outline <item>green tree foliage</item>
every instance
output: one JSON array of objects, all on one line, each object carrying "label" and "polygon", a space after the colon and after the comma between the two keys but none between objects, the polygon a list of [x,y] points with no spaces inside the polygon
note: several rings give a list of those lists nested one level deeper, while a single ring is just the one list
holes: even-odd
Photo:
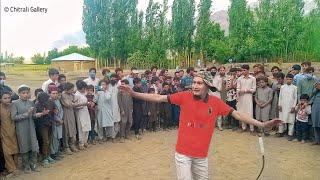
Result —
[{"label": "green tree foliage", "polygon": [[[138,12],[137,8],[138,0],[84,0],[83,17],[83,28],[89,48],[83,53],[84,49],[69,48],[67,52],[82,52],[82,54],[96,57],[100,62],[116,66],[123,65],[127,63],[140,67],[153,64],[160,66],[174,67],[177,65],[192,66],[197,58],[207,61],[215,60],[219,62],[226,62],[230,57],[238,62],[270,60],[299,61],[307,59],[320,60],[320,39],[319,0],[315,0],[319,6],[308,14],[303,13],[304,0],[259,0],[259,6],[253,10],[248,7],[246,0],[231,0],[231,5],[228,11],[229,17],[229,34],[225,35],[218,24],[210,20],[211,6],[217,2],[210,0],[201,0],[196,9],[194,0],[174,0],[171,9],[171,20],[168,16],[168,0],[158,1],[154,0],[144,1],[149,4],[145,12]],[[52,50],[47,56],[51,57],[56,56],[56,51]],[[197,9],[198,16],[194,17]]]},{"label": "green tree foliage", "polygon": [[35,54],[35,55],[31,57],[32,62],[35,64],[45,64],[46,60],[45,56],[43,56],[39,53]]}]

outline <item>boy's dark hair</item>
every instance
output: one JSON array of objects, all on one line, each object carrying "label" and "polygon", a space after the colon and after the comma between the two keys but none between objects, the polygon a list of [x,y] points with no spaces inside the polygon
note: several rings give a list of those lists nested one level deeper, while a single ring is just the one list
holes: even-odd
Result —
[{"label": "boy's dark hair", "polygon": [[134,86],[135,85],[141,82],[141,79],[139,78],[134,78],[133,81]]},{"label": "boy's dark hair", "polygon": [[166,85],[170,86],[170,84],[166,82],[163,82],[162,87],[166,86]]},{"label": "boy's dark hair", "polygon": [[174,76],[173,81],[180,81],[180,78],[179,77],[175,77]]},{"label": "boy's dark hair", "polygon": [[0,76],[2,76],[6,77],[5,73],[0,71]]},{"label": "boy's dark hair", "polygon": [[87,86],[87,85],[83,80],[79,80],[76,82],[76,86],[78,90],[81,90],[86,88]]},{"label": "boy's dark hair", "polygon": [[306,62],[302,62],[301,65],[301,66],[305,65],[310,67],[311,66],[311,62],[309,61],[304,61]]},{"label": "boy's dark hair", "polygon": [[123,69],[122,69],[118,67],[118,68],[115,69],[115,72],[116,74],[121,71],[122,73],[123,71]]},{"label": "boy's dark hair", "polygon": [[105,78],[99,81],[99,85],[100,87],[102,82],[103,84],[103,82],[107,84],[108,85],[110,83],[108,79]]},{"label": "boy's dark hair", "polygon": [[244,64],[240,67],[243,69],[249,70],[250,68],[250,66],[248,64]]},{"label": "boy's dark hair", "polygon": [[268,82],[268,78],[265,76],[259,76],[258,78],[257,76],[257,81],[261,81],[261,80],[267,83]]},{"label": "boy's dark hair", "polygon": [[281,70],[278,66],[273,66],[271,69],[272,72],[274,69],[278,69],[279,73]]},{"label": "boy's dark hair", "polygon": [[110,79],[113,78],[119,79],[119,76],[115,73],[113,73],[110,75]]},{"label": "boy's dark hair", "polygon": [[86,88],[86,90],[90,90],[90,89],[94,91],[95,89],[96,88],[92,85],[87,85]]},{"label": "boy's dark hair", "polygon": [[1,91],[0,94],[0,99],[4,96],[2,95],[9,94],[11,98],[11,92],[9,91]]},{"label": "boy's dark hair", "polygon": [[237,72],[239,70],[237,68],[233,67],[231,68],[230,68],[229,72]]},{"label": "boy's dark hair", "polygon": [[313,73],[314,72],[314,68],[313,67],[310,67],[306,68],[305,72],[308,73]]},{"label": "boy's dark hair", "polygon": [[191,71],[195,71],[194,67],[188,67],[186,71],[188,75]]},{"label": "boy's dark hair", "polygon": [[53,75],[54,75],[58,74],[59,76],[59,71],[58,70],[54,68],[50,68],[48,71],[48,73],[49,77]]},{"label": "boy's dark hair", "polygon": [[285,78],[285,74],[281,72],[280,72],[275,75],[277,79],[278,78],[284,79]]},{"label": "boy's dark hair", "polygon": [[66,91],[70,90],[74,88],[74,84],[69,82],[67,82],[64,86],[64,90]]},{"label": "boy's dark hair", "polygon": [[36,88],[38,89],[35,89],[34,94],[36,98],[38,94],[42,92],[45,92],[40,88]]},{"label": "boy's dark hair", "polygon": [[96,68],[90,68],[89,71],[90,73],[93,69],[94,70],[96,74],[97,71]]},{"label": "boy's dark hair", "polygon": [[286,78],[290,78],[293,79],[295,77],[291,74],[289,72],[286,76]]},{"label": "boy's dark hair", "polygon": [[147,75],[151,74],[153,73],[149,70],[146,70],[144,74]]},{"label": "boy's dark hair", "polygon": [[108,69],[103,69],[102,71],[102,75],[105,76],[105,74],[109,73],[111,71]]},{"label": "boy's dark hair", "polygon": [[300,96],[300,100],[307,100],[308,102],[309,99],[309,95],[305,94],[303,94]]},{"label": "boy's dark hair", "polygon": [[127,79],[123,79],[122,81],[121,79],[121,83],[129,84],[129,81]]},{"label": "boy's dark hair", "polygon": [[59,74],[58,81],[59,81],[64,78],[65,80],[66,78],[67,77],[63,74]]},{"label": "boy's dark hair", "polygon": [[218,69],[219,72],[220,70],[221,69],[225,69],[226,71],[226,67],[224,66],[220,66]]},{"label": "boy's dark hair", "polygon": [[138,69],[135,67],[131,67],[131,71],[136,70]]},{"label": "boy's dark hair", "polygon": [[148,93],[155,92],[155,89],[153,88],[149,88],[148,91]]},{"label": "boy's dark hair", "polygon": [[24,87],[20,87],[18,90],[18,93],[20,93],[24,91],[30,91],[30,88],[25,86],[22,86]]},{"label": "boy's dark hair", "polygon": [[39,103],[44,104],[47,102],[48,102],[48,101],[50,97],[47,93],[43,92],[41,92],[37,95],[37,99]]},{"label": "boy's dark hair", "polygon": [[152,66],[150,70],[152,71],[154,69],[158,69],[158,67],[156,66]]}]

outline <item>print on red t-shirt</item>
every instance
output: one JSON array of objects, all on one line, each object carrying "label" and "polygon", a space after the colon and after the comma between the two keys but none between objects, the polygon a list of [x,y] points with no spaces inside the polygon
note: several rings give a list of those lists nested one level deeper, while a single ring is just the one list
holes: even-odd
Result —
[{"label": "print on red t-shirt", "polygon": [[188,91],[184,92],[177,93],[168,96],[168,99],[171,104],[175,104],[180,106],[179,128],[178,133],[178,138],[176,146],[176,150],[178,153],[193,157],[203,158],[207,156],[210,143],[215,127],[215,121],[217,117],[221,115],[225,116],[232,112],[232,108],[230,107],[217,97],[213,96],[209,96],[207,103],[202,100],[198,100],[194,98],[192,92]]}]

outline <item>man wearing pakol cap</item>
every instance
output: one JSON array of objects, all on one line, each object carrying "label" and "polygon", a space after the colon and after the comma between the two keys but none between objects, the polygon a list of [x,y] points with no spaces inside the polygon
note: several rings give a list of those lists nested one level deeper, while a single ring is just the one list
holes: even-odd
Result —
[{"label": "man wearing pakol cap", "polygon": [[191,91],[186,91],[168,95],[149,94],[134,92],[129,86],[123,85],[119,87],[121,91],[128,92],[132,97],[148,101],[159,102],[168,102],[172,104],[179,105],[181,109],[180,116],[180,120],[178,132],[178,137],[176,147],[175,158],[178,180],[205,179],[209,179],[208,170],[208,160],[207,155],[213,132],[214,132],[216,118],[221,115],[224,116],[231,114],[235,118],[246,123],[261,127],[271,127],[281,122],[280,120],[276,119],[265,122],[260,122],[252,118],[248,115],[237,111],[227,105],[221,100],[218,98],[208,94],[210,88],[213,90],[216,88],[212,85],[212,79],[211,75],[205,72],[201,72],[195,75],[193,79]]}]

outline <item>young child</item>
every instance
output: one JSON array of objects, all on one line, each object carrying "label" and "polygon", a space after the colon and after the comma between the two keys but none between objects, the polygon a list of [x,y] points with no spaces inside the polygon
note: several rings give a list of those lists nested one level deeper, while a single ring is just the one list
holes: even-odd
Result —
[{"label": "young child", "polygon": [[[119,106],[121,114],[120,134],[120,142],[123,143],[124,141],[124,139],[130,139],[130,131],[132,124],[133,118],[132,120],[133,104],[132,97],[128,94],[120,91],[119,98]],[[129,85],[129,81],[126,79],[125,79],[121,81],[121,85]]]},{"label": "young child", "polygon": [[59,83],[58,88],[58,92],[61,93],[64,91],[64,87],[66,83],[66,76],[63,74],[59,74],[58,81],[58,85]]},{"label": "young child", "polygon": [[[271,107],[270,115],[270,119],[278,118],[279,116],[279,110],[278,105],[279,101],[280,89],[283,84],[284,84],[284,80],[285,76],[283,73],[278,73],[276,74],[275,75],[277,80],[278,81],[273,83],[271,89],[272,87],[273,93],[273,99]],[[281,135],[278,136],[282,137]]]},{"label": "young child", "polygon": [[279,125],[279,137],[282,137],[284,134],[284,130],[288,128],[288,136],[289,134],[288,140],[291,141],[294,139],[293,136],[294,128],[295,114],[295,110],[294,110],[297,103],[297,88],[296,86],[292,84],[293,80],[293,75],[291,74],[287,74],[286,77],[286,84],[282,85],[280,89],[279,99],[278,101],[279,117],[283,122],[283,123]]},{"label": "young child", "polygon": [[[136,98],[132,98],[133,100],[133,121],[135,133],[136,139],[140,140],[141,138],[139,134],[139,131],[141,127],[141,124],[143,116],[142,111],[143,113],[143,105],[144,101]],[[141,79],[139,78],[134,78],[133,81],[134,84],[133,91],[137,92],[142,93],[141,85],[142,87]]]},{"label": "young child", "polygon": [[54,118],[54,113],[53,111],[54,107],[54,103],[53,101],[49,101],[50,96],[46,93],[42,92],[38,94],[37,99],[35,106],[36,113],[39,113],[45,111],[49,111],[49,113],[40,117],[34,119],[37,123],[38,121],[39,129],[41,134],[42,144],[41,150],[42,150],[43,159],[42,164],[44,167],[48,167],[50,163],[55,163],[55,159],[54,161],[50,156],[50,145],[52,130],[52,122]]},{"label": "young child", "polygon": [[90,117],[91,123],[91,129],[89,133],[89,141],[91,144],[95,144],[95,133],[94,129],[96,120],[96,105],[93,100],[94,100],[95,95],[94,94],[95,86],[91,85],[88,85],[86,88],[86,97],[88,101],[88,109]]},{"label": "young child", "polygon": [[[160,104],[160,115],[164,122],[163,123],[163,128],[164,130],[168,130],[169,127],[170,129],[171,123],[171,105],[168,103],[163,102],[163,103]],[[170,87],[170,85],[168,83],[164,82],[162,86],[163,86],[163,88],[160,94],[163,95],[167,95],[171,94]]]},{"label": "young child", "polygon": [[11,92],[9,91],[2,91],[0,95],[0,109],[1,131],[1,138],[2,148],[4,156],[5,162],[5,166],[9,174],[17,175],[18,173],[15,161],[17,159],[19,151],[18,147],[16,134],[15,125],[11,118]]},{"label": "young child", "polygon": [[308,103],[309,97],[307,94],[302,94],[300,97],[300,101],[296,107],[295,106],[296,113],[297,111],[296,120],[296,136],[298,141],[302,143],[305,143],[307,137],[306,137],[308,130],[308,117],[310,113],[311,115],[311,107]]},{"label": "young child", "polygon": [[52,122],[52,129],[51,148],[51,155],[54,160],[59,160],[63,158],[62,154],[60,152],[60,141],[62,138],[62,134],[63,114],[63,110],[62,106],[60,102],[59,95],[59,91],[55,84],[49,84],[48,89],[48,91],[50,95],[50,101],[53,101],[55,105],[54,112],[54,119]]},{"label": "young child", "polygon": [[79,80],[76,82],[77,90],[75,94],[75,98],[79,101],[76,101],[82,106],[78,106],[75,111],[77,126],[79,141],[79,149],[82,150],[83,150],[88,147],[87,141],[88,141],[89,132],[91,129],[91,121],[89,112],[87,107],[88,103],[86,96],[86,89],[87,85],[83,80]]},{"label": "young child", "polygon": [[312,102],[313,103],[312,108],[311,118],[312,120],[312,125],[314,130],[315,138],[315,143],[314,141],[313,145],[320,145],[320,111],[320,79],[318,79],[317,83],[315,85],[315,92],[313,93]]},{"label": "young child", "polygon": [[105,130],[107,134],[105,135],[108,137],[112,137],[113,132],[113,128],[114,122],[112,118],[112,112],[111,95],[109,91],[108,90],[109,81],[106,79],[104,79],[99,82],[99,84],[101,91],[97,91],[94,101],[97,105],[97,110],[98,108],[97,115],[96,128],[98,136],[98,140],[100,144],[103,142],[104,136],[104,130]]},{"label": "young child", "polygon": [[37,167],[37,154],[39,150],[38,142],[36,136],[35,127],[33,118],[34,116],[39,117],[48,114],[48,111],[46,110],[40,113],[35,114],[34,103],[29,99],[30,95],[30,89],[27,85],[22,85],[18,88],[18,92],[20,99],[13,102],[11,108],[11,119],[15,122],[17,138],[19,147],[19,150],[22,157],[22,161],[23,169],[25,173],[29,173],[31,168],[32,171],[39,171]]},{"label": "young child", "polygon": [[78,152],[77,148],[75,146],[77,130],[76,123],[74,108],[78,107],[79,106],[86,105],[86,103],[82,104],[78,102],[75,98],[74,93],[74,84],[67,82],[64,87],[64,91],[61,95],[61,102],[63,106],[63,111],[64,113],[63,118],[64,138],[64,143],[65,152],[69,155],[73,153],[71,152]]},{"label": "young child", "polygon": [[[268,81],[267,77],[263,76],[257,78],[258,86],[255,96],[256,107],[255,111],[256,115],[256,119],[261,121],[264,122],[269,120],[269,115],[271,107],[271,104],[273,96],[273,92],[271,88],[267,86]],[[263,134],[264,132],[265,136],[269,136],[269,133],[267,129],[263,129]]]},{"label": "young child", "polygon": [[[146,102],[149,104],[147,104],[149,112],[148,111],[148,115],[150,131],[156,132],[157,126],[157,119],[159,112],[159,107],[158,103],[154,102]],[[153,94],[155,94],[155,89],[151,88],[150,88],[148,92],[148,93]]]}]

